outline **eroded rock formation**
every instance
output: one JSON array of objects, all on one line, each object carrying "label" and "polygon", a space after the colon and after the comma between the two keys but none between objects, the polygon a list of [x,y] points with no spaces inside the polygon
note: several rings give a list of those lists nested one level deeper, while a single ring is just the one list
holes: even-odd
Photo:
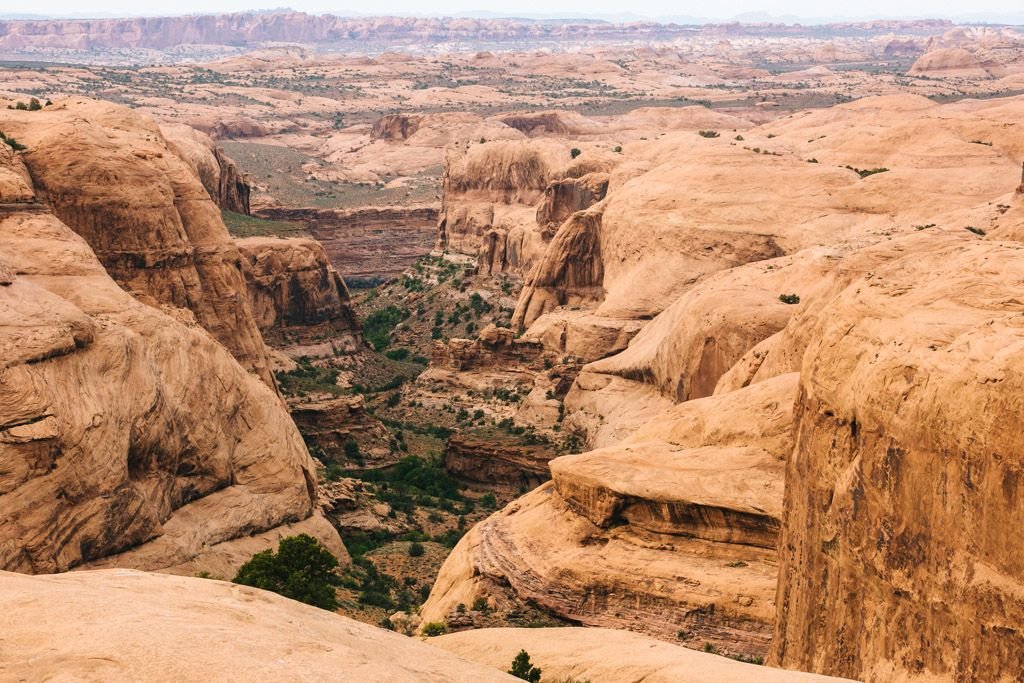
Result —
[{"label": "eroded rock formation", "polygon": [[250,306],[258,326],[268,343],[275,346],[328,340],[339,349],[353,349],[362,339],[345,283],[330,263],[322,246],[314,240],[301,238],[286,239],[254,237],[234,240],[247,266],[245,270]]},{"label": "eroded rock formation", "polygon": [[444,456],[444,468],[454,476],[477,483],[499,486],[517,491],[532,489],[550,478],[548,463],[556,455],[551,447],[542,445],[524,445],[520,440],[508,437],[502,438],[496,433],[482,434],[456,434],[449,439],[445,447]]},{"label": "eroded rock formation", "polygon": [[396,276],[431,251],[436,237],[438,211],[436,207],[371,207],[353,210],[337,210],[306,208],[300,209],[273,207],[260,208],[256,212],[260,217],[294,221],[303,223],[312,237],[322,244],[331,262],[350,283],[355,278],[378,278]]},{"label": "eroded rock formation", "polygon": [[12,131],[29,147],[23,156],[38,193],[51,206],[55,215],[87,241],[106,270],[123,288],[153,302],[187,310],[246,367],[273,386],[266,350],[248,303],[239,252],[228,235],[218,209],[192,168],[169,147],[155,123],[121,106],[90,100],[67,100],[38,112],[2,111],[0,117],[4,130]]},{"label": "eroded rock formation", "polygon": [[1020,245],[932,235],[906,243],[906,255],[854,282],[806,323],[814,333],[803,362],[797,418],[797,442],[788,466],[779,583],[779,612],[772,659],[782,665],[847,675],[869,681],[910,680],[1011,680],[1024,657],[1023,565],[1015,543],[1007,541],[1006,532],[1024,526],[1018,490],[1022,465],[1011,424],[1018,420],[1023,368]]},{"label": "eroded rock formation", "polygon": [[189,126],[164,124],[159,128],[177,154],[190,164],[215,203],[222,209],[245,215],[250,215],[251,184],[248,177],[240,170],[235,161],[226,155],[223,149],[219,147],[205,134]]},{"label": "eroded rock formation", "polygon": [[[708,641],[723,652],[761,657],[767,653],[775,611],[776,540],[781,518],[784,459],[792,445],[791,424],[797,377],[792,374],[732,394],[682,404],[649,423],[620,446],[554,459],[550,464],[553,481],[533,491],[471,530],[446,561],[422,613],[426,622],[445,616],[459,601],[467,604],[484,595],[500,608],[527,601],[565,619],[586,625],[625,628],[700,645]],[[741,425],[732,422],[732,415],[741,412],[749,418]]]},{"label": "eroded rock formation", "polygon": [[281,535],[306,532],[318,537],[341,559],[348,557],[335,531],[316,510],[314,464],[276,393],[249,373],[183,309],[145,305],[126,293],[109,277],[89,245],[41,205],[27,202],[34,194],[22,157],[0,144],[0,261],[6,274],[0,292],[0,438],[0,568],[31,573],[63,571],[89,564],[229,575],[252,554],[274,544]]},{"label": "eroded rock formation", "polygon": [[371,140],[406,140],[418,130],[422,117],[399,114],[391,114],[382,117],[374,123],[370,133]]}]

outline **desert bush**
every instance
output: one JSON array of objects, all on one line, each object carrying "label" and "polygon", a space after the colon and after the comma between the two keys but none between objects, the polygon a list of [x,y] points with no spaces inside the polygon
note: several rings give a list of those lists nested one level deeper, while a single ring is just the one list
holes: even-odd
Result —
[{"label": "desert bush", "polygon": [[538,683],[541,679],[541,669],[532,665],[529,654],[525,650],[521,650],[514,659],[508,673],[517,678],[528,681],[531,683]]},{"label": "desert bush", "polygon": [[268,590],[298,601],[328,610],[334,611],[339,607],[334,587],[341,582],[335,571],[339,561],[312,536],[301,534],[281,539],[277,552],[269,549],[255,555],[239,569],[232,582]]},{"label": "desert bush", "polygon": [[441,622],[429,622],[424,625],[422,631],[425,636],[430,637],[440,636],[447,632],[447,625]]}]

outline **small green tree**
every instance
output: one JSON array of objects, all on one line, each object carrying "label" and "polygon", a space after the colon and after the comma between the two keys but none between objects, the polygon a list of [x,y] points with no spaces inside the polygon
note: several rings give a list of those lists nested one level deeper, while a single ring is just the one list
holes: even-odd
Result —
[{"label": "small green tree", "polygon": [[413,541],[408,548],[408,555],[411,557],[419,557],[423,556],[425,552],[425,548],[421,542]]},{"label": "small green tree", "polygon": [[541,671],[538,667],[532,666],[529,655],[525,650],[521,650],[514,659],[508,673],[520,679],[528,681],[531,683],[539,683],[541,676]]},{"label": "small green tree", "polygon": [[581,150],[578,148],[572,148],[570,151],[571,158],[574,159],[581,155]]},{"label": "small green tree", "polygon": [[268,590],[298,601],[328,610],[335,611],[339,605],[333,588],[341,582],[335,571],[339,561],[315,539],[306,533],[281,539],[277,552],[268,549],[255,555],[239,569],[232,582]]}]

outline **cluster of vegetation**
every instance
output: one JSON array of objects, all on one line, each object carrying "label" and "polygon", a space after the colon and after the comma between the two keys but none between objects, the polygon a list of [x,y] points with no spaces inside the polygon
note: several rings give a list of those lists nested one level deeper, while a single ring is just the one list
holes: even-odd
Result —
[{"label": "cluster of vegetation", "polygon": [[338,395],[343,392],[337,384],[338,369],[315,366],[309,357],[300,357],[297,362],[297,366],[294,370],[276,372],[275,376],[283,392],[290,396],[302,396],[316,392],[323,392]]},{"label": "cluster of vegetation", "polygon": [[397,325],[410,316],[409,310],[392,305],[373,311],[364,321],[363,326],[364,336],[377,352],[383,352],[391,344],[391,335]]},{"label": "cluster of vegetation", "polygon": [[541,669],[532,665],[529,654],[525,650],[521,650],[514,658],[508,673],[517,678],[534,683],[539,683],[542,673]]},{"label": "cluster of vegetation", "polygon": [[782,303],[792,305],[800,303],[800,297],[796,294],[780,294],[779,299]]},{"label": "cluster of vegetation", "polygon": [[[36,97],[31,97],[28,103],[19,100],[15,105],[8,105],[8,109],[26,111],[38,111],[42,109],[44,105]],[[46,105],[47,106],[53,105],[51,101],[47,100]]]},{"label": "cluster of vegetation", "polygon": [[[718,131],[712,130],[701,130],[697,132],[701,137],[708,138],[718,138],[720,135]],[[737,139],[741,139],[740,136],[737,136]]]},{"label": "cluster of vegetation", "polygon": [[876,174],[887,172],[890,170],[884,167],[880,167],[871,169],[859,169],[848,165],[844,168],[854,171],[862,178],[864,178]]},{"label": "cluster of vegetation", "polygon": [[0,130],[0,141],[5,143],[15,151],[22,151],[28,148],[26,146],[16,141],[15,138],[6,135]]},{"label": "cluster of vegetation", "polygon": [[284,220],[271,220],[242,214],[222,209],[221,214],[226,227],[231,235],[237,237],[278,236],[293,236],[306,234],[303,224]]},{"label": "cluster of vegetation", "polygon": [[255,555],[239,569],[232,582],[275,592],[289,598],[324,609],[334,611],[339,607],[335,592],[335,586],[340,585],[340,578],[335,571],[338,566],[338,560],[314,538],[306,534],[281,539],[277,552],[268,549]]},{"label": "cluster of vegetation", "polygon": [[976,235],[981,236],[986,236],[986,230],[972,226],[965,226],[965,230],[966,230]]}]

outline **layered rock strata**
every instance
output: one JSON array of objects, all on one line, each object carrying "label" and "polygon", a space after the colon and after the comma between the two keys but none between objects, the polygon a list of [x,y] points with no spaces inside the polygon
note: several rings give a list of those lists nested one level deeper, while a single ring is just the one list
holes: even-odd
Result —
[{"label": "layered rock strata", "polygon": [[106,270],[123,288],[151,302],[186,309],[245,366],[273,386],[267,352],[248,303],[239,252],[228,235],[218,209],[194,171],[166,142],[156,124],[124,107],[90,100],[67,100],[38,112],[4,111],[0,116],[2,128],[15,134],[29,149],[22,155],[40,197],[48,203],[57,217],[87,241]]},{"label": "layered rock strata", "polygon": [[0,272],[0,390],[0,568],[29,573],[59,572],[92,563],[228,576],[252,554],[275,544],[280,535],[308,532],[316,536],[344,561],[347,556],[335,531],[316,510],[314,465],[295,427],[274,391],[248,372],[184,310],[145,305],[119,288],[106,272],[89,245],[41,205],[31,203],[34,193],[23,159],[0,144]]},{"label": "layered rock strata", "polygon": [[234,240],[246,264],[245,277],[248,287],[250,307],[260,330],[267,342],[274,346],[327,340],[341,349],[353,350],[362,338],[345,283],[332,266],[322,246],[314,240],[301,238],[286,239],[254,237]]}]

